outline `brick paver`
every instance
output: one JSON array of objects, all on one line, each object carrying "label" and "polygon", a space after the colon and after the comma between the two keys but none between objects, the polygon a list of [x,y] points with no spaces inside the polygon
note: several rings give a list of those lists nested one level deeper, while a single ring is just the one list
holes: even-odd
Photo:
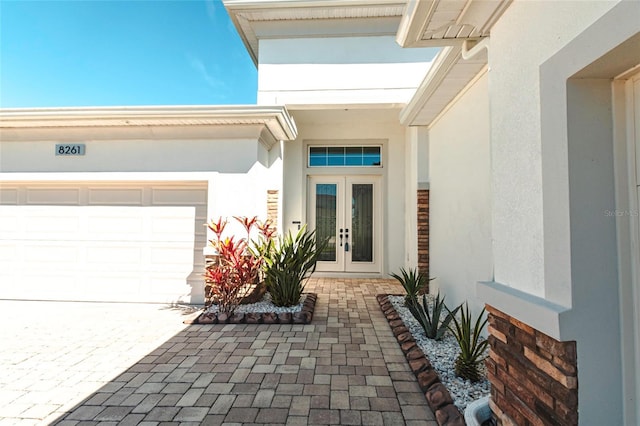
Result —
[{"label": "brick paver", "polygon": [[[94,376],[87,378],[70,371],[79,387],[92,378],[102,385],[85,393],[83,402],[72,408],[49,401],[29,401],[26,396],[36,391],[47,394],[47,380],[39,381],[15,366],[32,365],[18,354],[9,357],[3,349],[0,368],[7,372],[13,384],[0,394],[0,407],[8,400],[11,410],[0,409],[0,424],[38,424],[52,419],[21,417],[22,413],[37,413],[35,406],[48,403],[53,405],[57,423],[61,425],[90,424],[85,421],[141,425],[168,422],[175,424],[245,424],[320,425],[328,424],[387,425],[436,424],[380,309],[375,298],[375,294],[401,291],[393,282],[384,280],[357,280],[317,278],[310,281],[306,289],[319,294],[312,325],[196,325],[176,328],[171,335],[139,354],[137,360],[103,384]],[[65,354],[74,361],[71,365],[93,365],[98,361],[76,347]],[[67,374],[57,369],[57,359],[48,359],[46,346],[40,349],[40,358],[49,364],[43,372],[51,377]],[[101,356],[100,364],[106,366],[123,353],[113,346],[114,354],[108,351]],[[25,379],[24,385],[15,385],[21,378]],[[86,336],[93,334],[87,324]],[[147,327],[154,328],[157,324],[147,323]],[[20,401],[19,408],[11,402]],[[128,319],[136,321],[135,314]],[[59,330],[59,338],[65,335]]]}]

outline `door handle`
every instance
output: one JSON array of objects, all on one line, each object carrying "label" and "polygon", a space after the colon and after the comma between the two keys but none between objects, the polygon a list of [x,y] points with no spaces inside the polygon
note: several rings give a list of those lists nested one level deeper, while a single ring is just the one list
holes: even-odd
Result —
[{"label": "door handle", "polygon": [[344,246],[343,245],[343,241],[342,243],[343,237],[343,230],[342,228],[338,231],[340,232],[339,236],[340,242],[340,247]]},{"label": "door handle", "polygon": [[349,250],[349,244],[348,240],[349,238],[349,230],[347,227],[345,230],[345,243],[344,248],[345,246],[345,251],[348,252]]}]

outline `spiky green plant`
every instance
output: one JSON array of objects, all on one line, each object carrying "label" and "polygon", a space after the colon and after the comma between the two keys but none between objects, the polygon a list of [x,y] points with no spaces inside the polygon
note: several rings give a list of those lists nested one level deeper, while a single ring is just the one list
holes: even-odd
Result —
[{"label": "spiky green plant", "polygon": [[487,317],[483,318],[485,311],[484,307],[474,322],[472,319],[471,313],[466,302],[461,306],[460,313],[460,319],[454,316],[453,321],[453,326],[450,325],[449,328],[456,339],[460,348],[460,353],[456,359],[454,369],[457,376],[475,382],[479,381],[483,378],[480,367],[485,357],[484,353],[488,345],[488,340],[482,338],[481,333],[488,320]]},{"label": "spiky green plant", "polygon": [[280,237],[275,247],[269,247],[264,259],[264,280],[273,302],[277,306],[292,306],[298,304],[305,287],[305,280],[315,269],[317,259],[327,241],[317,242],[315,232],[308,232],[304,226],[294,237],[289,231],[284,237]]},{"label": "spiky green plant", "polygon": [[[456,307],[452,312],[447,308],[444,302],[444,296],[441,300],[438,292],[434,300],[432,311],[430,310],[426,295],[423,296],[421,305],[417,300],[415,303],[409,303],[407,306],[414,317],[419,323],[425,332],[426,337],[436,340],[441,340],[447,330],[450,323],[461,306]],[[441,322],[441,317],[444,310],[448,311],[444,318]]]},{"label": "spiky green plant", "polygon": [[403,268],[400,268],[401,275],[394,273],[389,274],[401,283],[406,293],[405,300],[405,306],[408,306],[412,304],[418,304],[418,296],[426,287],[428,281],[425,275],[420,272],[415,268],[407,270]]}]

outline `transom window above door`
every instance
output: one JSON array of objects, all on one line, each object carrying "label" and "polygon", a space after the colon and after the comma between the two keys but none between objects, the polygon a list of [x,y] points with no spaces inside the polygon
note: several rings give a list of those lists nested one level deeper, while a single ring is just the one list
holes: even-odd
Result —
[{"label": "transom window above door", "polygon": [[309,146],[308,167],[381,167],[381,146]]}]

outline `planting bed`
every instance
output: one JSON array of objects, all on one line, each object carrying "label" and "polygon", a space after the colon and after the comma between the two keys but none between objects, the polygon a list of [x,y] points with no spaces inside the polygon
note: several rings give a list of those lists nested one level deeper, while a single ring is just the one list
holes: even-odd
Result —
[{"label": "planting bed", "polygon": [[233,315],[216,312],[215,306],[204,311],[194,319],[185,322],[191,324],[308,324],[312,321],[317,295],[316,293],[305,293],[301,299],[301,303],[293,307],[281,308],[274,305],[268,300],[268,293],[262,301],[251,304],[240,305]]},{"label": "planting bed", "polygon": [[463,415],[454,402],[454,399],[430,361],[425,355],[409,328],[404,322],[391,300],[394,296],[384,294],[376,296],[382,311],[388,321],[393,333],[406,357],[411,369],[416,376],[419,386],[424,393],[428,404],[434,414],[439,425],[455,426],[466,424]]}]

